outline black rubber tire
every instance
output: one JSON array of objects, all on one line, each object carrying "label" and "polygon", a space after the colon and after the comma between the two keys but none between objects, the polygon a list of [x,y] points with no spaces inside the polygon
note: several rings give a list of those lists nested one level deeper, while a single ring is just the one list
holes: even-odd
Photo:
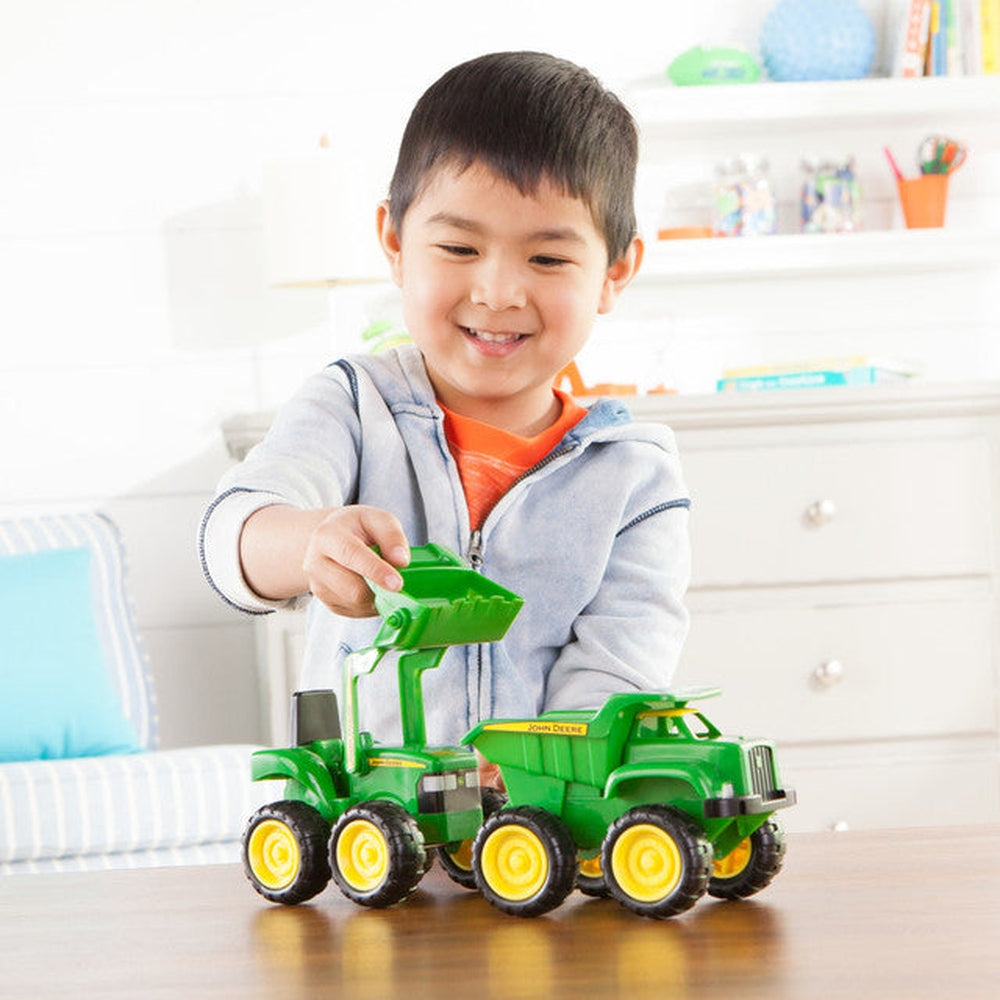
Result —
[{"label": "black rubber tire", "polygon": [[722,875],[718,867],[713,866],[713,874],[709,881],[708,892],[711,896],[721,899],[735,899],[746,898],[755,894],[768,886],[781,869],[785,853],[785,843],[782,828],[776,820],[769,819],[743,842],[737,850],[749,848],[749,856],[738,872]]},{"label": "black rubber tire", "polygon": [[330,824],[312,807],[302,801],[282,800],[259,808],[249,819],[242,838],[242,860],[245,874],[258,893],[270,901],[288,905],[298,904],[315,896],[325,888],[331,876],[327,853]]},{"label": "black rubber tire", "polygon": [[429,872],[433,867],[436,855],[436,851],[429,851],[425,849],[425,859],[421,874],[421,878]]},{"label": "black rubber tire", "polygon": [[[478,889],[472,864],[472,850],[474,838],[469,839],[453,844],[440,845],[436,852],[442,867],[452,881],[464,888],[474,890]],[[504,807],[508,800],[506,794],[498,789],[488,786],[481,789],[481,799],[484,821]]]},{"label": "black rubber tire", "polygon": [[560,905],[574,886],[577,872],[577,851],[572,837],[564,823],[554,815],[538,807],[526,806],[500,810],[484,822],[473,844],[473,866],[478,887],[488,901],[502,911],[517,916],[536,916]]},{"label": "black rubber tire", "polygon": [[422,835],[414,818],[396,803],[382,800],[373,800],[353,806],[343,814],[331,833],[329,841],[329,863],[334,879],[344,895],[356,903],[375,908],[389,907],[408,896],[417,886],[427,867]]},{"label": "black rubber tire", "polygon": [[602,867],[610,895],[633,912],[653,918],[665,918],[684,912],[694,905],[706,892],[711,871],[712,857],[711,847],[701,830],[683,813],[668,806],[636,806],[617,819],[608,830],[602,849]]},{"label": "black rubber tire", "polygon": [[[596,898],[607,898],[610,894],[602,868],[599,874],[585,874],[584,862],[581,858],[576,880],[576,888],[585,895]],[[597,867],[601,868],[600,863],[601,859],[599,854],[595,859],[588,859],[591,863],[596,862]]]}]

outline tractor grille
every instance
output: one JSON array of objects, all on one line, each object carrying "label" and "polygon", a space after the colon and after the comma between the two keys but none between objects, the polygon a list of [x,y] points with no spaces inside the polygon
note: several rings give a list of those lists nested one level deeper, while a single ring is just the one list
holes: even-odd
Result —
[{"label": "tractor grille", "polygon": [[776,793],[774,786],[773,752],[770,746],[763,745],[751,747],[748,752],[748,763],[753,793],[760,795],[762,799],[767,800],[774,798]]},{"label": "tractor grille", "polygon": [[458,812],[480,807],[480,790],[477,769],[470,770],[427,774],[421,778],[418,788],[418,810],[422,815]]}]

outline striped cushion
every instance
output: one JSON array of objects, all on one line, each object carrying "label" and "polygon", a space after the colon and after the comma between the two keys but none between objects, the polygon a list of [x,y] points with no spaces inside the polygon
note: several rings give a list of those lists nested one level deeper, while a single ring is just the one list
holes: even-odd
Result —
[{"label": "striped cushion", "polygon": [[70,872],[155,867],[205,865],[238,863],[241,859],[241,846],[239,841],[230,840],[218,843],[154,850],[31,860],[0,864],[0,875],[34,874],[48,872]]},{"label": "striped cushion", "polygon": [[153,687],[146,656],[139,643],[130,606],[126,596],[124,559],[120,536],[114,524],[102,515],[90,513],[71,514],[0,521],[0,554],[16,554],[61,548],[87,547],[91,553],[91,573],[95,622],[113,686],[121,701],[122,710],[135,729],[141,746],[151,749],[157,745],[157,722]]},{"label": "striped cushion", "polygon": [[126,592],[123,548],[117,528],[104,515],[83,513],[0,521],[0,554],[12,554],[85,546],[89,549],[95,620],[114,690],[147,752],[67,759],[21,761],[0,764],[0,875],[32,872],[232,862],[239,859],[241,832],[248,816],[257,806],[281,797],[279,784],[250,780],[250,755],[256,746],[232,745],[156,750],[157,724],[153,683],[145,651],[140,646]]},{"label": "striped cushion", "polygon": [[239,744],[65,760],[17,762],[0,766],[0,874],[51,869],[62,870],[196,862],[196,858],[233,861],[239,857],[238,843],[247,817],[257,806],[281,797],[280,783],[250,781],[250,753],[258,748]]}]

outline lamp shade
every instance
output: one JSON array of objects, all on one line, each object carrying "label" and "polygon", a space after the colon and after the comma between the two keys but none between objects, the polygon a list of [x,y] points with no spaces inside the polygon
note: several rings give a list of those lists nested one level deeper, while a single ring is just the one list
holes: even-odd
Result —
[{"label": "lamp shade", "polygon": [[275,161],[265,166],[263,181],[263,218],[266,272],[269,284],[284,286],[330,286],[335,284],[388,280],[390,272],[377,241],[375,218],[377,204],[385,195],[377,180],[379,171],[344,151],[321,145],[314,153]]}]

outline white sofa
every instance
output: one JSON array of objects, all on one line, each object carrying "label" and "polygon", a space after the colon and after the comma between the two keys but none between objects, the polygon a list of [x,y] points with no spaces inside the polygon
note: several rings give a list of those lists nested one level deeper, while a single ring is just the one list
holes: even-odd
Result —
[{"label": "white sofa", "polygon": [[241,831],[250,812],[274,796],[274,787],[250,781],[250,745],[227,745],[158,750],[154,685],[127,600],[122,542],[114,523],[100,514],[84,513],[0,521],[0,874],[238,861]]}]

